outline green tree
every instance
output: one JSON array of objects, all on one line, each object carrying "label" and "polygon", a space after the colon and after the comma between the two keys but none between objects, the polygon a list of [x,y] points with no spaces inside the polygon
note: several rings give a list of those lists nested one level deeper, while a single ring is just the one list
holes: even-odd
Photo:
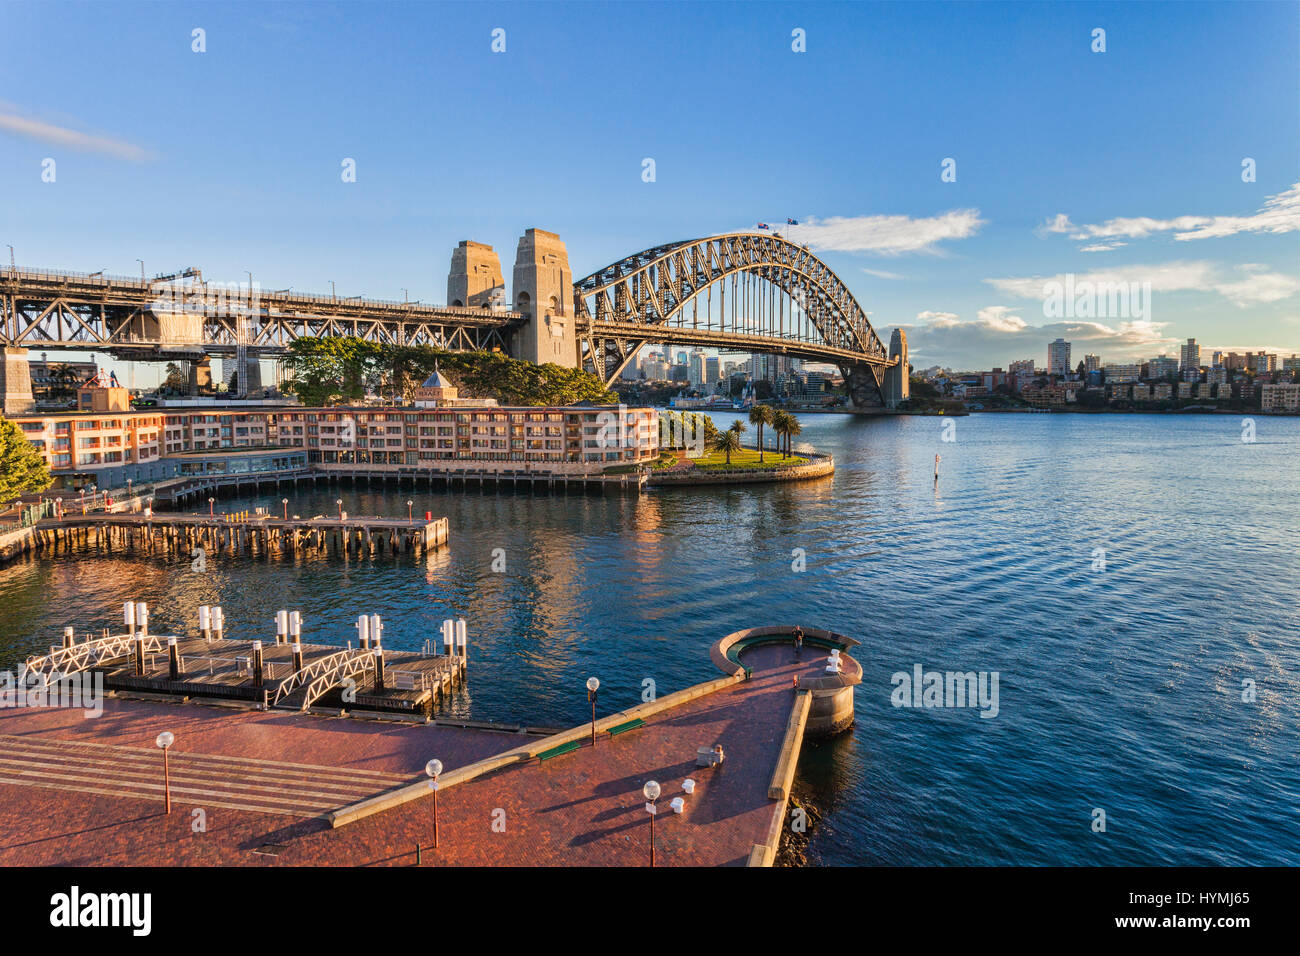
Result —
[{"label": "green tree", "polygon": [[782,452],[782,458],[788,457],[788,453],[785,447],[785,440],[788,434],[788,429],[794,421],[794,417],[789,413],[785,411],[776,411],[774,417],[772,424],[773,430],[778,434],[778,446]]},{"label": "green tree", "polygon": [[773,424],[775,417],[775,411],[771,407],[757,403],[750,410],[748,416],[749,422],[757,426],[757,438],[761,464],[764,460],[763,431],[764,426]]},{"label": "green tree", "polygon": [[743,430],[743,426],[738,420],[733,426],[722,432],[716,438],[714,447],[726,454],[726,465],[730,466],[732,453],[741,450],[742,446],[740,435],[742,431],[735,426],[740,425]]},{"label": "green tree", "polygon": [[43,491],[51,485],[53,480],[41,454],[22,432],[17,424],[7,419],[0,418],[0,503],[6,503],[24,494]]},{"label": "green tree", "polygon": [[792,438],[802,433],[802,426],[796,416],[789,414],[788,416],[789,420],[786,424],[785,430],[787,453],[793,455],[792,442]]}]

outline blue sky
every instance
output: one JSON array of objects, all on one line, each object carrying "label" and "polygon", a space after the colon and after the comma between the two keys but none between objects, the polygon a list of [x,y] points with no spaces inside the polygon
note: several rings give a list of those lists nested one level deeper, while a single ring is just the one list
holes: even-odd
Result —
[{"label": "blue sky", "polygon": [[[978,368],[1038,357],[1058,334],[1113,361],[1173,350],[1188,335],[1210,348],[1300,350],[1300,4],[561,4],[9,4],[0,5],[0,256],[12,242],[19,264],[129,274],[199,265],[208,279],[243,280],[248,269],[262,286],[366,295],[443,302],[450,251],[465,237],[495,245],[508,275],[518,237],[530,225],[558,232],[567,243],[575,278],[648,245],[798,218],[794,238],[811,244],[854,291],[883,337],[900,324],[909,330],[915,364]],[[1045,315],[1043,281],[1064,274],[1152,284],[1146,312],[1106,318]],[[356,159],[357,182],[341,182],[342,159]],[[206,30],[206,53],[191,52],[193,29]],[[41,182],[43,159],[56,159],[56,182]],[[956,182],[940,181],[943,159],[956,160]],[[506,52],[491,52],[493,29],[505,29]],[[642,159],[655,159],[655,182],[642,182]],[[806,53],[791,50],[794,29],[806,31]],[[1091,51],[1096,27],[1106,30],[1106,52]],[[1255,182],[1242,182],[1242,159],[1254,159]]]}]

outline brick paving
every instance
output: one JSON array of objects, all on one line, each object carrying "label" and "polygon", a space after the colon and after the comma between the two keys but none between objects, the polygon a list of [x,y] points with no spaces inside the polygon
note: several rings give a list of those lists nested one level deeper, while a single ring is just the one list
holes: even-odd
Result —
[{"label": "brick paving", "polygon": [[[643,727],[540,764],[534,760],[439,792],[440,848],[432,851],[433,799],[424,797],[332,831],[322,819],[301,820],[265,812],[216,807],[174,794],[174,812],[166,817],[157,798],[10,785],[0,765],[0,865],[415,865],[415,844],[424,844],[423,865],[648,865],[649,826],[640,787],[651,777],[663,786],[655,829],[658,865],[743,865],[753,843],[764,841],[775,804],[766,795],[793,700],[792,677],[820,675],[825,655],[808,648],[797,661],[792,647],[752,647],[741,659],[754,669],[753,679],[653,716]],[[408,775],[419,774],[427,757],[436,754],[449,769],[518,746],[519,735],[260,712],[238,712],[188,705],[112,700],[102,719],[85,721],[77,711],[0,711],[0,735],[27,735],[57,741],[149,748],[161,728],[177,734],[176,750]],[[727,758],[720,770],[694,767],[696,747],[722,742]],[[687,800],[685,814],[673,815],[668,802],[679,794]],[[204,807],[206,830],[195,833],[193,808]],[[698,783],[694,794],[683,795],[680,784],[689,776]]]}]

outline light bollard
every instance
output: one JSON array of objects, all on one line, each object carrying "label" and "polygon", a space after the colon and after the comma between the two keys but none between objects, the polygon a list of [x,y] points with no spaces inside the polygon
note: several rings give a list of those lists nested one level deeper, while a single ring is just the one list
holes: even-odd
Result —
[{"label": "light bollard", "polygon": [[302,621],[300,611],[294,610],[289,613],[288,621],[289,629],[289,641],[300,644]]},{"label": "light bollard", "polygon": [[378,647],[382,647],[382,636],[383,626],[380,614],[372,614],[370,617],[370,634],[372,645]]},{"label": "light bollard", "polygon": [[198,608],[198,615],[200,635],[206,642],[210,643],[212,639],[211,623],[211,609],[209,605],[200,605]]},{"label": "light bollard", "polygon": [[276,643],[279,644],[285,642],[287,638],[289,629],[288,620],[288,612],[282,609],[277,611],[275,616],[276,630]]},{"label": "light bollard", "polygon": [[466,657],[467,653],[467,629],[465,620],[463,618],[456,620],[455,631],[457,650],[460,657]]},{"label": "light bollard", "polygon": [[368,650],[370,646],[369,636],[370,620],[368,616],[363,614],[358,617],[356,625],[358,634],[359,648],[363,650]]},{"label": "light bollard", "polygon": [[454,622],[450,619],[442,621],[441,630],[443,641],[444,654],[447,656],[452,656],[455,638],[454,631]]},{"label": "light bollard", "polygon": [[165,813],[170,815],[171,807],[168,752],[170,747],[174,742],[174,734],[164,731],[158,735],[155,742],[158,747],[163,750],[164,758],[164,781],[165,803]]}]

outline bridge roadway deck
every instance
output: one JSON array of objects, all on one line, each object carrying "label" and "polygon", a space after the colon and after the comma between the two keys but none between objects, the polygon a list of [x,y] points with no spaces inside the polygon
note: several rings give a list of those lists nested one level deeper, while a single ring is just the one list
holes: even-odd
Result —
[{"label": "bridge roadway deck", "polygon": [[[418,782],[425,761],[437,755],[449,772],[518,746],[520,735],[465,730],[437,725],[385,725],[276,711],[240,713],[210,707],[110,700],[101,719],[85,719],[80,711],[33,709],[0,712],[0,865],[415,865],[415,846],[423,844],[423,865],[648,865],[650,828],[640,787],[651,777],[662,784],[656,839],[658,865],[744,865],[754,844],[768,840],[780,803],[767,796],[795,700],[791,677],[818,675],[825,658],[805,650],[802,661],[784,644],[747,651],[744,663],[754,669],[750,679],[651,715],[644,726],[550,760],[523,762],[440,791],[440,848],[432,851],[433,800],[419,798],[333,830],[323,818],[293,819],[274,801],[291,798],[299,816],[310,815],[325,798],[299,795],[309,780],[338,772],[387,774]],[[181,754],[226,756],[282,768],[288,783],[266,799],[264,808],[209,809],[207,833],[191,832],[192,810],[211,800],[201,767],[191,771],[190,793],[172,792],[178,812],[165,816],[157,792],[105,781],[117,764],[138,758],[163,728],[176,734],[173,759]],[[720,770],[694,767],[696,748],[722,742],[727,756]],[[93,753],[101,782],[63,753],[41,756],[41,746],[48,752],[74,746]],[[698,782],[681,816],[668,809],[687,776]],[[389,778],[375,778],[374,792],[388,790]],[[364,790],[353,775],[340,785]],[[504,821],[504,832],[493,830],[493,818]]]}]

